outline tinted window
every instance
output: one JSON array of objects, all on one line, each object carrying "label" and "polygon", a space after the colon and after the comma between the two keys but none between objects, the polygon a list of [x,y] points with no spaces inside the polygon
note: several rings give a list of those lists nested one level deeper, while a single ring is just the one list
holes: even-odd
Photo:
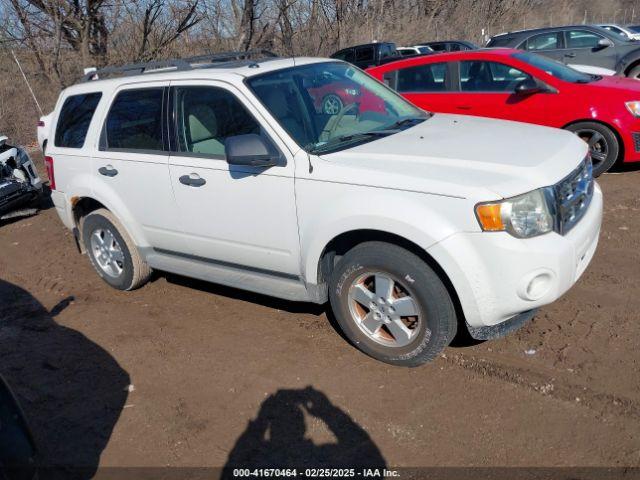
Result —
[{"label": "tinted window", "polygon": [[526,43],[526,50],[545,50],[556,49],[561,48],[560,33],[547,33],[534,36],[528,39]]},{"label": "tinted window", "polygon": [[529,64],[544,71],[548,74],[558,78],[564,81],[575,83],[587,83],[598,80],[599,77],[580,72],[569,67],[564,64],[544,56],[533,53],[525,52],[513,54],[513,57]]},{"label": "tinted window", "polygon": [[399,49],[398,51],[401,56],[407,56],[416,54],[416,51],[412,49]]},{"label": "tinted window", "polygon": [[421,65],[402,69],[398,71],[397,84],[397,90],[402,93],[407,92],[440,92],[446,90],[447,68],[447,63],[438,63],[434,64]]},{"label": "tinted window", "polygon": [[101,97],[101,93],[91,93],[87,94],[71,96],[66,99],[61,110],[55,134],[55,146],[59,147],[74,148],[82,148],[84,144],[88,129],[92,118],[98,103]]},{"label": "tinted window", "polygon": [[507,65],[495,62],[477,61],[464,61],[460,63],[460,82],[462,91],[477,92],[513,92],[517,84],[523,80],[531,77],[528,74]]},{"label": "tinted window", "polygon": [[567,48],[594,48],[598,46],[598,42],[602,37],[588,31],[580,30],[573,30],[567,32]]},{"label": "tinted window", "polygon": [[439,52],[446,51],[446,44],[444,43],[437,43],[435,44],[431,44],[429,45],[433,51],[437,51]]},{"label": "tinted window", "polygon": [[487,43],[487,47],[495,48],[512,46],[511,45],[514,39],[511,37],[494,37]]},{"label": "tinted window", "polygon": [[362,47],[364,48],[360,48],[356,49],[356,61],[362,62],[371,61],[374,59],[374,48],[372,47]]},{"label": "tinted window", "polygon": [[112,105],[106,121],[106,147],[110,149],[143,150],[163,150],[162,121],[163,88],[151,88],[150,89],[128,90],[119,93]]},{"label": "tinted window", "polygon": [[335,53],[337,54],[332,55],[332,58],[334,58],[342,60],[349,62],[353,62],[355,57],[354,56],[354,50],[352,49],[347,49],[349,50],[345,50]]},{"label": "tinted window", "polygon": [[260,134],[260,126],[239,100],[231,93],[223,89],[208,87],[177,87],[175,97],[175,105],[178,143],[179,151],[221,156],[225,156],[225,139],[232,136],[253,133]]}]

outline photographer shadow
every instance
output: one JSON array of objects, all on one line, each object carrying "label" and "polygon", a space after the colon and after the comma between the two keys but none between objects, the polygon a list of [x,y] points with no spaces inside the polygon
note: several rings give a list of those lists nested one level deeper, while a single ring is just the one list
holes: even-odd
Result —
[{"label": "photographer shadow", "polygon": [[37,460],[41,479],[93,479],[99,464],[101,455],[108,442],[128,397],[129,375],[107,351],[79,332],[57,323],[54,318],[71,305],[73,297],[66,297],[48,312],[29,292],[4,280],[0,281],[0,373],[12,389],[22,408],[38,449]]},{"label": "photographer shadow", "polygon": [[[250,421],[245,431],[239,438],[230,453],[222,475],[223,479],[233,478],[233,468],[251,469],[258,468],[294,468],[298,469],[313,468],[386,468],[386,462],[378,448],[366,431],[337,406],[333,405],[323,393],[311,387],[305,389],[279,390],[264,401],[256,419]],[[323,422],[336,439],[335,443],[316,445],[310,438],[306,438],[305,412],[310,416]]]}]

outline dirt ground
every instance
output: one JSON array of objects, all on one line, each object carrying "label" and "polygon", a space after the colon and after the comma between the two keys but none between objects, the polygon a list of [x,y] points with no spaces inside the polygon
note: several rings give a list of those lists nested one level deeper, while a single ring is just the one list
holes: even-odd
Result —
[{"label": "dirt ground", "polygon": [[640,322],[640,171],[629,171],[600,178],[605,195],[605,219],[599,247],[593,262],[577,285],[559,301],[543,309],[530,324],[507,338],[465,347],[449,347],[436,361],[416,369],[397,368],[374,361],[348,345],[333,328],[321,306],[289,303],[162,273],[142,289],[127,293],[114,291],[98,278],[51,207],[32,217],[0,226],[0,371],[14,387],[50,464],[97,466],[204,466],[285,464],[347,466],[640,466],[640,382],[638,329]]}]

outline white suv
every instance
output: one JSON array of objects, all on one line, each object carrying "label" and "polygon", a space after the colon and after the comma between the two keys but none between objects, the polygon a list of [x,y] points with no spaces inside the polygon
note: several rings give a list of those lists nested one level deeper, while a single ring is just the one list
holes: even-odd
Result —
[{"label": "white suv", "polygon": [[[55,108],[46,160],[56,209],[101,277],[116,289],[133,290],[147,281],[153,268],[290,300],[323,303],[328,301],[345,335],[363,352],[391,364],[415,366],[435,357],[459,332],[480,339],[495,338],[515,329],[533,316],[535,309],[558,299],[577,281],[595,253],[602,216],[602,193],[592,178],[587,145],[569,132],[512,122],[423,112],[352,65],[340,61],[311,58],[259,58],[232,54],[107,69],[93,73],[62,92]],[[332,114],[323,111],[323,99],[330,95],[340,98],[342,108]]]}]

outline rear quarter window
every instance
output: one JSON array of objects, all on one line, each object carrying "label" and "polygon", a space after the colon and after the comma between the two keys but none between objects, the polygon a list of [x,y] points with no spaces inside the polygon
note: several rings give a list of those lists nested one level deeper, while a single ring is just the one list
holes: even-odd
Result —
[{"label": "rear quarter window", "polygon": [[100,92],[91,93],[71,96],[66,99],[61,109],[56,128],[54,143],[56,147],[71,148],[82,148],[85,142],[87,132],[97,106],[102,95]]}]

